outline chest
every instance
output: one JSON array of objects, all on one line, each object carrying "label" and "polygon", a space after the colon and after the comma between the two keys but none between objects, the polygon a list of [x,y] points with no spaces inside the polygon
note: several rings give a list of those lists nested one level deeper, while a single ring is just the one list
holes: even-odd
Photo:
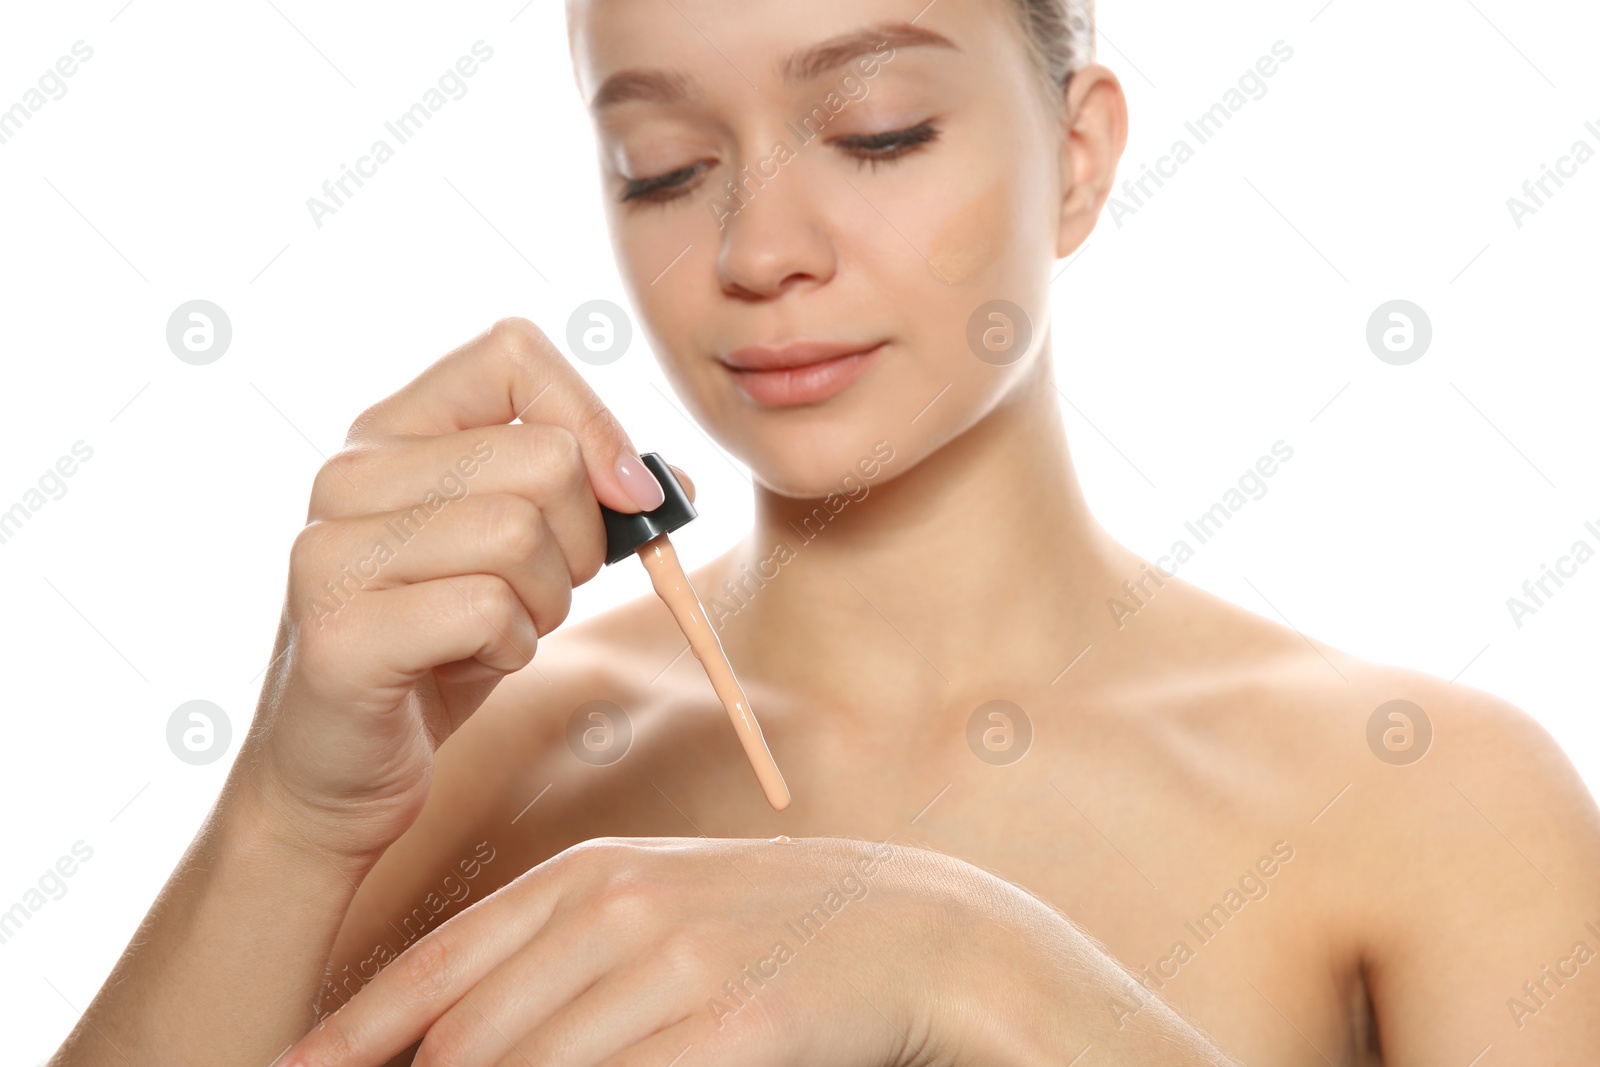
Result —
[{"label": "chest", "polygon": [[860,735],[807,745],[785,745],[783,730],[769,731],[795,800],[781,815],[766,807],[738,747],[715,741],[725,722],[691,755],[683,750],[648,769],[659,818],[643,819],[630,833],[742,837],[843,836],[918,845],[970,862],[1034,894],[1088,933],[1130,972],[1128,988],[1104,1001],[1105,1022],[1114,1026],[1141,1008],[1136,981],[1205,1030],[1227,1050],[1249,1063],[1377,1062],[1360,1058],[1371,1039],[1366,997],[1357,962],[1346,953],[1326,924],[1327,861],[1313,827],[1262,801],[1232,768],[1206,764],[1212,752],[1079,734],[1066,746],[1046,729],[1035,732],[1024,755],[1008,759],[1003,737],[961,734],[943,743],[926,737],[896,742]]},{"label": "chest", "polygon": [[1332,858],[1307,821],[1272,800],[1283,788],[1244,751],[1172,728],[1130,729],[1124,716],[1102,724],[1080,715],[1068,729],[1039,714],[1027,725],[985,714],[905,732],[862,718],[852,728],[775,714],[763,723],[794,799],[782,814],[769,809],[721,709],[678,707],[640,718],[627,757],[602,768],[552,758],[527,785],[529,795],[552,783],[542,826],[561,827],[560,838],[529,838],[512,863],[523,870],[576,841],[597,836],[848,837],[923,846],[974,864],[1040,898],[1093,938],[1130,973],[1127,988],[1104,998],[1104,1023],[1114,1026],[1140,1009],[1139,985],[1156,994],[1243,1062],[1364,1064],[1371,1031],[1358,961],[1329,927]]}]

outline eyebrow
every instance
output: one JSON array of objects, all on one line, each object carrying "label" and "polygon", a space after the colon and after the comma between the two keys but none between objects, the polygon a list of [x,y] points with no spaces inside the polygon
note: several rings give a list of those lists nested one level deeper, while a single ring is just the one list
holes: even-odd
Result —
[{"label": "eyebrow", "polygon": [[[960,50],[956,44],[943,34],[905,22],[877,24],[831,38],[796,52],[778,66],[780,78],[787,84],[798,84],[815,79],[863,55],[873,53],[886,44],[892,48],[925,46]],[[637,69],[618,72],[605,79],[589,105],[594,113],[628,101],[637,101],[667,105],[688,102],[696,93],[696,84],[693,79],[674,71],[659,69]]]}]

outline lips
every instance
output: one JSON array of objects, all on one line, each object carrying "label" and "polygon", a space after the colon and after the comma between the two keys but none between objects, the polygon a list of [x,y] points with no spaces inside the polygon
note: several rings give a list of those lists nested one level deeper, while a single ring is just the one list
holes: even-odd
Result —
[{"label": "lips", "polygon": [[721,360],[743,393],[756,403],[764,406],[781,407],[820,403],[842,392],[865,372],[887,342],[866,344],[852,343],[797,342],[779,347],[749,346],[734,351]]}]

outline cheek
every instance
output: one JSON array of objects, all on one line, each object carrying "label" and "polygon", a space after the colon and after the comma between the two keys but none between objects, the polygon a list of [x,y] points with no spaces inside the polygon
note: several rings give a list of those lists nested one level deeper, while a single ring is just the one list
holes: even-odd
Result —
[{"label": "cheek", "polygon": [[695,271],[711,270],[710,264],[697,261],[709,243],[703,232],[692,232],[693,224],[704,224],[698,215],[689,219],[673,220],[671,225],[628,226],[612,221],[612,247],[628,298],[640,319],[635,326],[642,330],[657,353],[678,351],[695,322],[697,313],[704,320],[703,296],[694,289]]},{"label": "cheek", "polygon": [[1000,259],[1008,243],[1009,212],[1005,209],[1011,192],[1005,177],[997,177],[987,188],[958,206],[939,227],[930,245],[929,268],[936,279],[951,285],[962,284],[978,276]]}]

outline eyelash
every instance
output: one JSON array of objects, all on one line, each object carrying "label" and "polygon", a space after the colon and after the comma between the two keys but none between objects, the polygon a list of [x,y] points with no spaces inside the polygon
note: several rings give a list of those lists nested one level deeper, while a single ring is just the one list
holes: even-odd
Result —
[{"label": "eyelash", "polygon": [[[862,165],[871,165],[874,170],[882,163],[893,162],[935,140],[941,131],[929,120],[904,129],[873,134],[842,137],[833,142]],[[665,204],[688,195],[690,191],[687,182],[710,165],[702,161],[659,176],[626,181],[619,200],[624,203],[636,200],[652,204]]]}]

